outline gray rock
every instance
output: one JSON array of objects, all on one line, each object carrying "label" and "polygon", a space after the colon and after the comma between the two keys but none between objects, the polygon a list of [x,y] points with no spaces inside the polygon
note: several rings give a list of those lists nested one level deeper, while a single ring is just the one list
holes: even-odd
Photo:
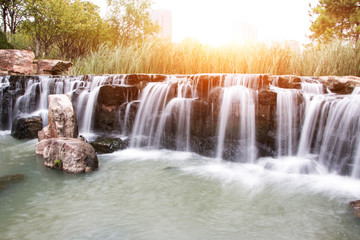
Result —
[{"label": "gray rock", "polygon": [[98,168],[98,159],[95,151],[93,147],[89,144],[85,142],[80,139],[70,138],[53,138],[43,140],[37,143],[35,148],[36,154],[42,155],[44,159],[44,164],[48,167],[62,170],[68,172],[75,173],[86,172],[90,172]]},{"label": "gray rock", "polygon": [[91,143],[90,143],[94,148],[97,153],[111,153],[115,151],[120,150],[127,148],[127,146],[126,142],[124,142],[119,138],[99,138],[95,141]]},{"label": "gray rock", "polygon": [[56,138],[60,137],[71,138],[77,138],[78,134],[78,128],[76,116],[75,111],[72,104],[71,99],[68,95],[60,94],[50,95],[48,97],[49,106],[48,109],[48,119],[49,125],[39,132],[38,136],[40,141],[44,139]]}]

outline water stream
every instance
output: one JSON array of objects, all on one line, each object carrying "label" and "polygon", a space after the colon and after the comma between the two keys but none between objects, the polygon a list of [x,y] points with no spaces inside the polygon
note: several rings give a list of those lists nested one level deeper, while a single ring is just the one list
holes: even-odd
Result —
[{"label": "water stream", "polygon": [[[196,239],[357,239],[360,234],[360,220],[355,218],[347,202],[360,199],[360,97],[358,88],[350,95],[338,95],[324,92],[323,86],[318,82],[304,78],[300,89],[286,89],[274,86],[269,89],[277,94],[274,117],[274,156],[259,157],[259,148],[256,123],[259,100],[259,87],[262,83],[259,75],[221,75],[217,84],[213,81],[201,83],[198,75],[194,79],[170,76],[164,81],[146,83],[138,99],[127,99],[116,111],[120,125],[118,131],[120,138],[125,135],[131,139],[129,149],[99,156],[99,170],[89,174],[72,175],[46,168],[41,157],[34,155],[35,140],[16,140],[10,136],[10,122],[0,124],[0,176],[11,174],[25,174],[25,180],[4,186],[0,184],[0,239]],[[100,88],[105,85],[124,86],[127,82],[125,75],[114,76],[68,77],[60,79],[46,77],[34,78],[26,83],[23,95],[5,99],[5,89],[10,84],[8,78],[0,78],[0,119],[10,110],[9,121],[24,115],[40,115],[46,118],[47,94],[66,93],[72,97],[78,118],[80,133],[87,135],[98,134],[94,130],[94,115]],[[213,148],[208,157],[194,153],[199,140],[194,134],[202,134]],[[203,117],[203,112],[207,114],[199,128],[194,124],[199,124],[197,117]],[[204,95],[198,85],[203,84],[208,94]],[[213,129],[208,129],[201,125],[212,125]],[[133,107],[138,110],[133,117]],[[222,161],[229,156],[231,161]]]},{"label": "water stream", "polygon": [[296,171],[302,165],[307,165],[309,160],[304,158],[292,159],[282,158],[280,167],[269,170],[264,166],[276,159],[262,159],[256,164],[247,164],[224,162],[219,163],[216,159],[206,158],[192,153],[166,150],[150,150],[130,149],[111,154],[99,155],[100,169],[94,173],[83,175],[64,174],[44,167],[41,159],[33,154],[35,141],[16,141],[7,134],[2,133],[0,137],[0,175],[13,174],[25,174],[25,180],[8,186],[0,192],[0,225],[1,239],[172,239],[357,239],[360,233],[360,221],[354,217],[348,205],[348,201],[360,198],[360,184],[358,180],[318,171],[311,174],[302,174]]}]

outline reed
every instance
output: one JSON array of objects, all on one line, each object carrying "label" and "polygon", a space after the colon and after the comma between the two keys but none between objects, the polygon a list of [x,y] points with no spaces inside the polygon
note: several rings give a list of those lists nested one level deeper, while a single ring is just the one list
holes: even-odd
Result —
[{"label": "reed", "polygon": [[338,75],[360,75],[360,45],[345,44],[335,41],[327,45],[306,48],[302,51],[293,49],[281,44],[250,43],[246,44],[233,44],[216,47],[202,44],[191,39],[187,39],[179,43],[174,43],[158,39],[151,39],[140,44],[112,47],[103,45],[96,51],[84,57],[77,59],[71,71],[73,75],[92,74],[149,73],[172,74],[222,73],[248,73],[259,74],[264,73],[276,75],[282,75],[291,74],[303,76]]}]

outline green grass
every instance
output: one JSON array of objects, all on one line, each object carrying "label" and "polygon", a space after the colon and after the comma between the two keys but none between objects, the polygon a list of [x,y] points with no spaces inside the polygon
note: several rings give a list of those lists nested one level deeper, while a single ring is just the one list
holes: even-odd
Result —
[{"label": "green grass", "polygon": [[156,39],[154,39],[143,42],[145,43],[125,46],[118,46],[114,48],[103,45],[97,51],[77,60],[74,65],[71,71],[72,75],[95,74],[118,74],[141,73],[178,74],[219,73],[240,73],[259,74],[264,73],[276,75],[283,75],[290,74],[302,76],[343,75],[360,75],[360,45],[354,46],[350,44],[343,44],[338,41],[318,47],[309,47],[302,51],[297,51],[279,44],[270,44],[260,43],[236,45],[227,45],[216,47],[205,45],[193,40],[185,40],[179,43],[173,43]]}]

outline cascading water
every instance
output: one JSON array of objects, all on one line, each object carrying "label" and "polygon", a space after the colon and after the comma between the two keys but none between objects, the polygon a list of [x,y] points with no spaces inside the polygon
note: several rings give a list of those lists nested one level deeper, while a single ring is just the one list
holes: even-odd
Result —
[{"label": "cascading water", "polygon": [[299,113],[298,115],[299,105],[298,100],[299,94],[298,90],[288,89],[283,89],[275,87],[271,88],[276,91],[277,95],[277,110],[276,114],[277,118],[277,152],[278,156],[289,156],[294,155],[297,144],[297,137],[298,121]]},{"label": "cascading water", "polygon": [[[0,177],[10,174],[25,173],[25,180],[6,186],[0,181],[0,231],[3,239],[69,239],[73,238],[120,239],[298,239],[358,239],[360,228],[347,203],[360,198],[360,92],[356,87],[351,95],[329,93],[316,79],[302,78],[301,90],[298,77],[295,91],[281,82],[280,86],[269,88],[269,76],[253,75],[214,75],[207,77],[203,75],[187,76],[163,76],[156,78],[133,75],[86,76],[72,77],[28,77],[24,78],[0,77],[1,130],[8,130],[8,120],[25,114],[32,115],[45,107],[46,94],[65,93],[71,95],[79,122],[79,128],[84,129],[84,119],[90,120],[87,132],[112,137],[130,136],[131,148],[109,154],[98,154],[101,169],[95,174],[70,176],[46,169],[34,155],[35,140],[18,140],[11,138],[9,131],[0,131]],[[100,218],[106,222],[100,225],[91,220]],[[72,214],[61,214],[58,209],[66,209]],[[64,226],[71,226],[73,231],[63,231]],[[236,161],[241,163],[224,162],[217,159]]]},{"label": "cascading water", "polygon": [[[96,128],[94,120],[98,113],[94,111],[98,105],[99,90],[103,85],[121,86],[126,89],[129,79],[138,86],[134,89],[141,89],[140,98],[130,96],[128,91],[124,96],[120,106],[105,106],[105,110],[114,109],[119,134],[131,136],[130,147],[167,148],[184,151],[195,151],[208,156],[242,162],[258,163],[257,154],[259,150],[258,130],[256,124],[258,117],[258,94],[266,82],[261,75],[217,74],[209,76],[209,81],[202,74],[193,77],[181,76],[170,76],[164,81],[148,81],[145,86],[136,76],[129,78],[125,75],[60,77],[30,77],[25,81],[11,82],[9,77],[1,77],[1,129],[9,129],[12,120],[19,116],[28,115],[41,115],[45,125],[47,118],[47,95],[65,93],[72,97],[77,115],[81,134],[91,134]],[[274,120],[274,127],[264,136],[273,136],[276,149],[272,150],[278,159],[286,157],[310,158],[331,172],[359,177],[360,154],[359,145],[360,117],[359,88],[355,88],[351,95],[338,95],[331,93],[324,94],[324,86],[312,78],[302,78],[301,89],[287,89],[279,87],[279,78],[275,77],[270,90],[276,93],[275,115],[270,115]],[[204,119],[198,121],[199,116]],[[272,159],[271,164],[276,165]]]},{"label": "cascading water", "polygon": [[[100,88],[105,82],[107,78],[107,76],[95,76],[85,87],[86,91],[90,91],[82,95],[78,105],[79,113],[80,111],[83,113],[81,118],[80,131],[83,134],[88,135],[91,133],[93,120],[93,116],[95,109]],[[81,110],[84,109],[83,111]]]},{"label": "cascading water", "polygon": [[256,94],[254,91],[243,86],[231,86],[223,89],[219,124],[218,127],[218,140],[216,157],[220,159],[223,158],[224,151],[229,151],[229,141],[233,141],[237,142],[236,144],[231,146],[231,151],[235,152],[233,155],[237,161],[254,163],[256,157],[255,134],[255,98]]},{"label": "cascading water", "polygon": [[[152,147],[163,147],[164,137],[170,137],[168,136],[164,136],[164,132],[173,134],[172,140],[168,139],[166,141],[166,145],[171,145],[178,150],[190,150],[190,124],[192,100],[196,96],[196,92],[192,87],[188,79],[184,78],[170,78],[164,82],[158,83],[149,83],[143,91],[140,102],[139,110],[135,119],[134,128],[132,134],[131,147],[139,147],[143,146]],[[175,122],[175,129],[165,130],[168,124],[170,126]]]}]

